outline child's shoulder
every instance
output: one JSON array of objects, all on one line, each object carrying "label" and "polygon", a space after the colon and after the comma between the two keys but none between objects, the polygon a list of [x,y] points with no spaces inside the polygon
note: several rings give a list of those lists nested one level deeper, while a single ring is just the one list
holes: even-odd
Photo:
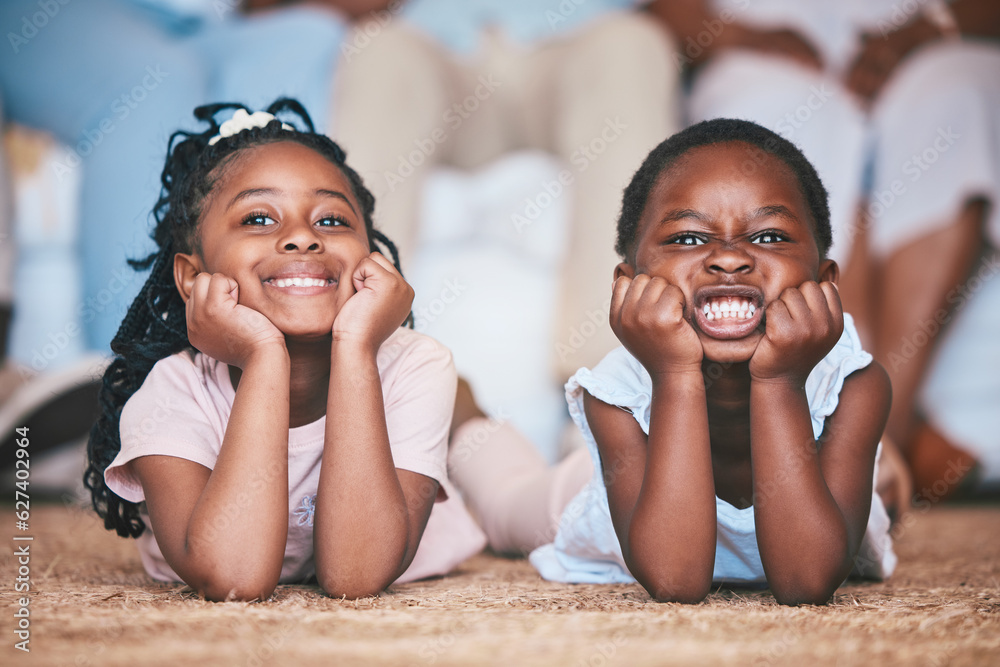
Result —
[{"label": "child's shoulder", "polygon": [[640,362],[624,346],[619,346],[611,351],[592,368],[580,368],[569,382],[576,384],[588,389],[592,386],[605,386],[610,389],[617,388],[631,388],[635,389],[650,386],[651,382],[649,374]]},{"label": "child's shoulder", "polygon": [[452,354],[449,348],[430,336],[410,329],[400,327],[384,341],[378,352],[377,363],[382,374],[397,373],[416,367],[433,367],[454,372]]},{"label": "child's shoulder", "polygon": [[156,362],[147,377],[147,381],[151,378],[157,381],[186,380],[196,379],[201,383],[217,377],[225,364],[194,349],[189,348],[163,358]]},{"label": "child's shoulder", "polygon": [[649,374],[639,361],[622,346],[611,351],[597,364],[592,368],[580,368],[565,385],[567,401],[572,415],[577,419],[576,413],[583,419],[583,404],[584,392],[605,403],[625,409],[632,413],[643,428],[648,431],[648,425],[652,384]]},{"label": "child's shoulder", "polygon": [[186,349],[158,360],[128,403],[162,402],[165,397],[179,398],[190,397],[198,401],[225,402],[234,398],[235,393],[225,364],[194,349]]}]

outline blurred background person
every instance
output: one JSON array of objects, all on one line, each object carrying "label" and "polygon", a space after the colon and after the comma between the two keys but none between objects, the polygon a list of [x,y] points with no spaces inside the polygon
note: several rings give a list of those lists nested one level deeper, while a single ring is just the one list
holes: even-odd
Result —
[{"label": "blurred background person", "polygon": [[[1000,347],[994,343],[1000,324],[1000,281],[994,280],[1000,230],[1000,46],[1000,3],[984,0],[906,2],[855,0],[837,2],[658,0],[652,9],[676,31],[681,52],[693,69],[688,107],[690,122],[723,115],[757,121],[797,143],[815,165],[828,188],[835,239],[832,255],[842,264],[842,292],[846,309],[854,314],[875,355],[890,373],[895,394],[885,443],[898,442],[914,473],[916,491],[933,502],[959,489],[1000,483]],[[900,506],[909,501],[906,484],[896,490]]]},{"label": "blurred background person", "polygon": [[[558,172],[535,183],[541,205],[564,196],[568,201],[565,246],[559,273],[549,361],[559,385],[580,367],[594,364],[618,343],[607,324],[611,277],[618,259],[614,252],[614,226],[624,186],[645,155],[657,143],[680,128],[679,71],[675,65],[672,41],[666,31],[633,0],[410,0],[393,22],[363,28],[374,37],[359,48],[347,49],[337,71],[332,127],[377,199],[376,223],[405,250],[415,248],[428,174],[445,165],[473,171],[511,151],[541,149],[559,158]],[[535,222],[530,206],[510,217],[511,237]]]}]

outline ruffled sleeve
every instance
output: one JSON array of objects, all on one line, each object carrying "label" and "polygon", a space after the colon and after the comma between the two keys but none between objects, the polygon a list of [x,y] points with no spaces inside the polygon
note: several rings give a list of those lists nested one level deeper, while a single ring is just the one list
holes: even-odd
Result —
[{"label": "ruffled sleeve", "polygon": [[839,403],[839,395],[848,376],[852,373],[869,365],[873,359],[871,354],[863,350],[861,342],[851,316],[845,312],[844,317],[844,330],[837,344],[814,368],[807,379],[805,388],[810,408],[814,437],[819,438],[824,428],[825,419],[835,411]]}]

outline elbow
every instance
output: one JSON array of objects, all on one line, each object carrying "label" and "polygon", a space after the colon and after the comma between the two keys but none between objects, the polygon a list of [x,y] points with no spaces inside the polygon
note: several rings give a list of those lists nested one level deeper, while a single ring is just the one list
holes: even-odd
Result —
[{"label": "elbow", "polygon": [[242,602],[263,601],[271,597],[279,582],[280,572],[270,573],[261,572],[257,573],[221,572],[216,567],[214,571],[194,574],[184,578],[185,582],[205,599],[212,602],[219,602],[238,601]]},{"label": "elbow", "polygon": [[828,543],[822,548],[814,550],[811,557],[802,557],[789,561],[766,563],[764,568],[770,590],[779,604],[789,606],[812,605],[825,605],[831,600],[836,590],[845,580],[852,569],[857,550],[849,550],[844,541],[840,543]]},{"label": "elbow", "polygon": [[324,592],[330,596],[336,598],[352,600],[379,595],[393,580],[378,579],[366,577],[347,577],[326,576],[318,577],[319,583]]},{"label": "elbow", "polygon": [[318,583],[325,593],[334,598],[349,599],[353,600],[366,597],[376,596],[386,589],[398,576],[388,568],[378,567],[372,563],[365,565],[357,564],[350,566],[331,567],[328,563],[325,567],[321,562],[317,562],[317,570],[316,575]]},{"label": "elbow", "polygon": [[630,550],[626,560],[630,572],[655,601],[688,604],[696,604],[702,602],[711,591],[714,573],[714,542],[711,549],[699,554],[685,553],[683,557],[666,557],[661,553],[655,558],[634,558],[640,554],[635,550]]},{"label": "elbow", "polygon": [[275,592],[277,581],[244,582],[222,578],[204,580],[197,585],[190,584],[205,600],[213,602],[223,602],[236,601],[247,602],[267,600]]},{"label": "elbow", "polygon": [[712,571],[696,576],[688,576],[680,578],[668,576],[646,576],[637,578],[652,598],[658,602],[671,602],[685,604],[696,604],[702,602],[710,592],[712,583]]},{"label": "elbow", "polygon": [[646,590],[655,601],[664,603],[669,602],[685,604],[696,604],[702,602],[707,596],[710,591],[711,585],[711,581],[706,584],[694,583],[676,586],[645,586]]},{"label": "elbow", "polygon": [[770,588],[778,604],[790,606],[811,605],[825,605],[831,600],[840,583],[846,576],[812,573],[812,574],[793,578],[780,582],[770,582]]},{"label": "elbow", "polygon": [[828,604],[837,586],[810,586],[802,585],[778,589],[772,586],[772,592],[778,604],[789,606],[812,605],[823,605]]},{"label": "elbow", "polygon": [[316,579],[323,591],[331,597],[351,600],[378,595],[402,575],[409,563],[402,553],[394,558],[379,558],[375,557],[355,558],[325,554],[317,549],[316,558]]}]

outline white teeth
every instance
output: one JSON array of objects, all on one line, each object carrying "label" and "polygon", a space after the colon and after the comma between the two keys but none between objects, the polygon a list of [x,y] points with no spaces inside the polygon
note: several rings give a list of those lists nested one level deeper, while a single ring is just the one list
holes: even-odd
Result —
[{"label": "white teeth", "polygon": [[295,277],[291,278],[273,279],[273,284],[277,287],[281,288],[288,287],[320,287],[328,285],[327,279],[300,277]]},{"label": "white teeth", "polygon": [[705,303],[702,309],[707,320],[713,320],[727,318],[732,318],[741,320],[746,319],[751,319],[754,315],[756,307],[749,299],[740,298],[734,299],[728,297],[723,297],[718,299],[714,299]]}]

